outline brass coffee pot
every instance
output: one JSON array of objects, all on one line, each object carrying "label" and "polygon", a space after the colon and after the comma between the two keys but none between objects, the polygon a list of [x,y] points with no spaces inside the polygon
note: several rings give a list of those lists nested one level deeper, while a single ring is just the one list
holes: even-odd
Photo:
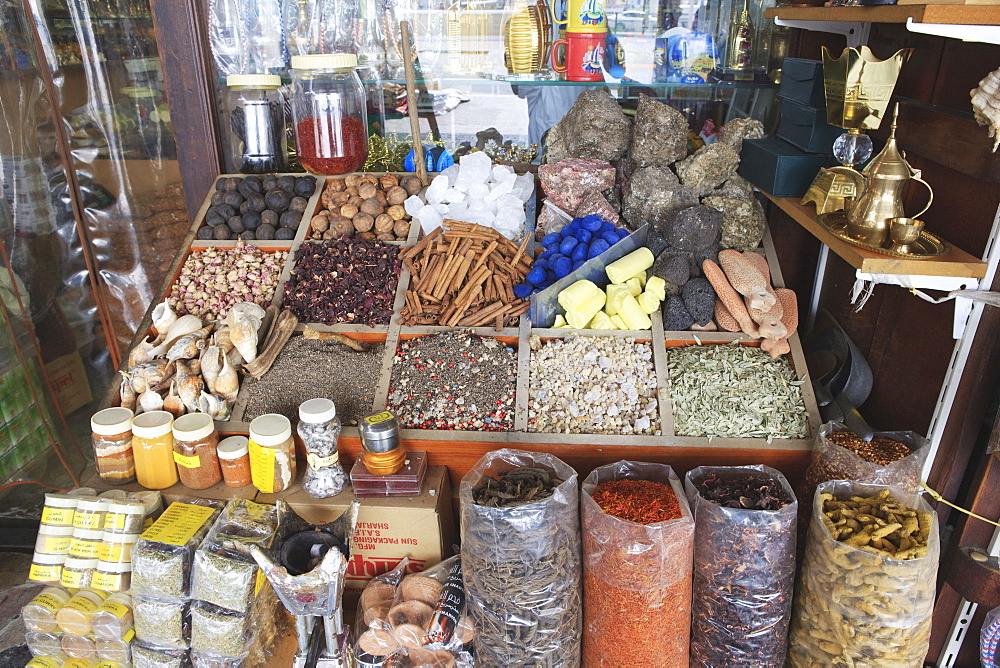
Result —
[{"label": "brass coffee pot", "polygon": [[898,148],[895,135],[899,107],[898,103],[895,108],[889,137],[883,149],[861,173],[852,168],[841,166],[830,168],[830,172],[843,175],[852,181],[857,193],[856,197],[846,200],[847,235],[864,243],[882,247],[889,239],[890,219],[906,217],[902,203],[902,190],[907,181],[914,180],[925,186],[930,194],[925,208],[911,218],[918,218],[930,207],[933,200],[933,191],[930,185],[921,178],[921,171],[913,169],[907,162]]}]

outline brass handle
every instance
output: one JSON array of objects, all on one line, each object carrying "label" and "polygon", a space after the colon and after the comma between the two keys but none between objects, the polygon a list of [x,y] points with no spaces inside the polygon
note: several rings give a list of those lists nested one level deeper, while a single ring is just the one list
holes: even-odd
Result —
[{"label": "brass handle", "polygon": [[918,171],[918,175],[913,176],[912,180],[916,181],[924,185],[928,190],[929,198],[924,208],[912,217],[913,218],[919,219],[921,215],[929,209],[933,201],[933,191],[930,185],[920,177]]}]

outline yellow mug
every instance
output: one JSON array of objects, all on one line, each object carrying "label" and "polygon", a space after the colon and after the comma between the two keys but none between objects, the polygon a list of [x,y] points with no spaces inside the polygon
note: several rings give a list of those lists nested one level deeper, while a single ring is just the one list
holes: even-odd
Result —
[{"label": "yellow mug", "polygon": [[572,33],[603,33],[608,31],[607,17],[605,9],[605,0],[567,0],[566,9],[567,20],[559,20],[555,15],[555,2],[550,3],[550,10],[553,22],[561,28]]}]

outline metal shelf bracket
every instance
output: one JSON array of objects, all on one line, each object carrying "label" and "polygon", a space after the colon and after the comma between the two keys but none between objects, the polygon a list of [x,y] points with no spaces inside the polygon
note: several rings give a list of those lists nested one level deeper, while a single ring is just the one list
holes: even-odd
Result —
[{"label": "metal shelf bracket", "polygon": [[775,18],[774,20],[776,25],[843,35],[849,47],[857,47],[867,43],[871,26],[871,22],[824,21],[804,20]]},{"label": "metal shelf bracket", "polygon": [[[911,290],[933,290],[947,293],[957,290],[977,290],[980,285],[979,279],[955,277],[914,275],[863,273],[858,269],[852,295],[852,303],[856,303],[860,297],[861,303],[858,310],[862,308],[871,289],[875,284],[895,285]],[[972,308],[972,301],[963,297],[955,297],[954,302],[953,338],[961,340]]]},{"label": "metal shelf bracket", "polygon": [[912,32],[951,38],[969,42],[979,42],[993,44],[1000,44],[1000,26],[926,23],[916,22],[910,16],[906,23],[906,29]]}]

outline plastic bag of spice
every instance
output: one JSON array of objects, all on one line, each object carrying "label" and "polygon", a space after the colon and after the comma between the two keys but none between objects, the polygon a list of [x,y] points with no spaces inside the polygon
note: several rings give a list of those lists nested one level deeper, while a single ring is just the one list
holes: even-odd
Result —
[{"label": "plastic bag of spice", "polygon": [[930,441],[911,431],[885,432],[876,432],[871,442],[866,443],[841,424],[831,422],[823,425],[819,432],[813,450],[812,461],[805,474],[806,494],[801,497],[811,499],[816,486],[820,483],[831,480],[849,480],[884,485],[891,485],[910,492],[918,492],[921,472],[930,450]]},{"label": "plastic bag of spice", "polygon": [[[691,611],[691,591],[694,521],[679,480],[669,465],[620,461],[596,469],[582,482],[581,519],[583,542],[584,608],[583,666],[649,665],[653,662],[666,666],[687,665]],[[605,484],[624,480],[666,484],[666,490],[648,485],[642,490],[613,489]],[[615,514],[654,519],[666,515],[676,518],[645,524],[618,518]],[[661,505],[671,512],[653,514]],[[595,489],[601,492],[595,501]]]},{"label": "plastic bag of spice", "polygon": [[692,608],[691,666],[781,666],[784,662],[794,583],[797,503],[793,491],[781,472],[766,466],[757,465],[741,467],[697,467],[687,473],[685,486],[695,519],[695,545]]},{"label": "plastic bag of spice", "polygon": [[503,448],[484,455],[460,483],[463,578],[470,615],[475,631],[474,645],[477,664],[488,666],[573,666],[580,662],[581,607],[581,572],[578,485],[576,471],[552,455]]},{"label": "plastic bag of spice", "polygon": [[843,481],[832,481],[819,484],[814,498],[804,563],[789,643],[789,666],[845,665],[858,666],[921,666],[928,651],[939,554],[937,518],[930,506],[918,495],[886,486]]}]

